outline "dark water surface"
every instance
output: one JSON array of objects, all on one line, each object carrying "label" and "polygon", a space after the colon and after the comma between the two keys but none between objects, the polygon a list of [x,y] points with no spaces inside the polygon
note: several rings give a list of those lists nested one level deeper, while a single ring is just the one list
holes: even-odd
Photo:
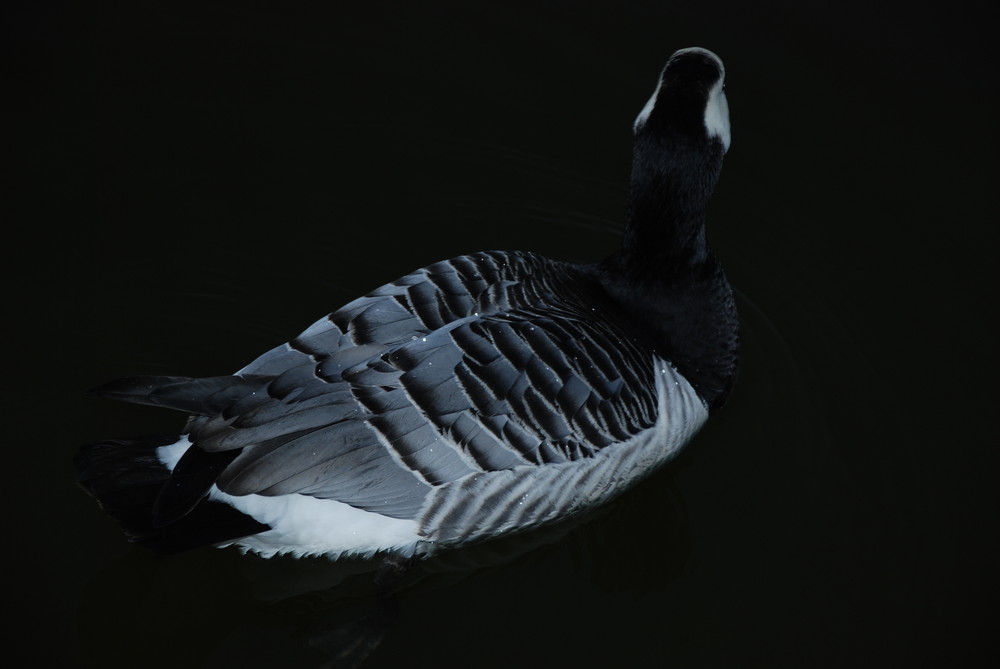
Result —
[{"label": "dark water surface", "polygon": [[[993,609],[997,596],[997,298],[995,17],[953,3],[937,14],[904,3],[712,3],[699,10],[665,3],[371,3],[371,8],[290,10],[267,3],[203,3],[198,11],[180,11],[172,3],[132,2],[86,9],[39,3],[7,20],[18,47],[9,60],[26,88],[12,124],[17,168],[8,202],[6,444],[8,610],[17,619],[10,654],[37,666],[152,667],[318,667],[355,641],[367,667],[434,666],[890,667],[981,666],[998,653]],[[84,390],[124,374],[228,374],[348,300],[431,261],[487,248],[525,249],[576,262],[597,260],[616,246],[630,162],[630,127],[670,52],[692,44],[711,48],[727,63],[734,140],[710,214],[710,239],[738,291],[745,343],[740,380],[730,402],[675,463],[585,523],[452,555],[424,566],[402,593],[396,613],[376,611],[368,565],[257,559],[211,548],[165,559],[128,546],[116,528],[74,484],[71,457],[77,445],[100,439],[177,431],[183,419],[168,412],[92,399]]]}]

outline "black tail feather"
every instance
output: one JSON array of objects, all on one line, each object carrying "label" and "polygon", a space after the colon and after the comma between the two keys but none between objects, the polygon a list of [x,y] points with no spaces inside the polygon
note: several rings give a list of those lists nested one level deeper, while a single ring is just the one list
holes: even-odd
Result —
[{"label": "black tail feather", "polygon": [[187,513],[166,524],[154,523],[154,510],[163,489],[171,477],[171,473],[156,456],[156,449],[176,442],[180,436],[172,435],[138,440],[104,441],[82,447],[75,458],[78,484],[97,500],[102,509],[118,521],[129,540],[160,553],[173,553],[201,546],[222,543],[271,529],[265,525],[223,503],[202,499]]},{"label": "black tail feather", "polygon": [[154,504],[152,520],[155,526],[160,527],[174,523],[191,512],[204,498],[221,473],[240,453],[241,449],[213,452],[208,452],[196,446],[192,446],[184,454],[177,463],[171,475],[171,485],[163,487]]},{"label": "black tail feather", "polygon": [[156,457],[155,448],[177,442],[178,436],[163,436],[140,440],[120,440],[100,442],[81,447],[74,460],[77,470],[77,481],[86,492],[96,499],[103,510],[120,522],[125,533],[133,540],[144,534],[145,526],[151,522],[153,504],[164,484],[169,480],[170,472]]}]

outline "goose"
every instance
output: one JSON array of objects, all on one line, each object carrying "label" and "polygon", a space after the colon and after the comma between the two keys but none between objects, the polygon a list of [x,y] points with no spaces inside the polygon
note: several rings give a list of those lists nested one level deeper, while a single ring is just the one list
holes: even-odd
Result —
[{"label": "goose", "polygon": [[705,236],[705,211],[731,140],[723,61],[708,49],[686,47],[669,56],[651,96],[633,123],[634,149],[622,245],[599,263],[572,264],[521,251],[486,251],[443,260],[399,278],[321,318],[288,342],[269,350],[233,375],[207,378],[144,376],[115,380],[93,391],[103,397],[179,410],[189,415],[181,434],[147,439],[102,441],[82,447],[76,457],[78,483],[116,520],[131,541],[165,554],[205,545],[232,546],[261,556],[392,557],[415,560],[435,552],[553,523],[609,502],[675,457],[730,395],[739,359],[739,325],[732,289]]}]

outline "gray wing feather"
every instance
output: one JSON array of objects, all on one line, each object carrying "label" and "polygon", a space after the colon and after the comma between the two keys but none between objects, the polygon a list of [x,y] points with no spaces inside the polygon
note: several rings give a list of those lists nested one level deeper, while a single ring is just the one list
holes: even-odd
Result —
[{"label": "gray wing feather", "polygon": [[[216,481],[222,491],[232,494],[303,494],[332,499],[396,517],[415,518],[431,490],[482,473],[571,462],[592,457],[603,448],[648,428],[657,418],[649,348],[621,330],[602,303],[592,303],[596,281],[580,269],[527,254],[494,252],[470,255],[429,266],[353,302],[316,323],[286,345],[265,353],[238,374],[249,377],[271,376],[265,387],[233,402],[217,415],[191,420],[191,440],[207,451],[243,450]],[[605,351],[614,347],[615,362]]]}]

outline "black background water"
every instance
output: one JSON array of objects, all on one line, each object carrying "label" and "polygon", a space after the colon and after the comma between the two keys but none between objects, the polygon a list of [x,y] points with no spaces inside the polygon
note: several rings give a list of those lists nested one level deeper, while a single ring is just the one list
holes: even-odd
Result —
[{"label": "black background water", "polygon": [[678,461],[585,525],[536,538],[541,547],[454,557],[487,565],[463,570],[447,564],[403,593],[397,618],[363,666],[657,666],[673,667],[976,666],[996,654],[997,538],[996,375],[996,17],[958,1],[936,11],[905,3],[765,2],[688,5],[669,3],[377,3],[290,9],[276,3],[202,3],[193,11],[158,2],[105,3],[89,8],[36,2],[6,20],[14,96],[8,99],[15,168],[6,208],[5,545],[13,656],[52,666],[291,666],[316,666],[360,630],[355,623],[372,607],[367,575],[322,588],[343,575],[320,564],[267,563],[229,551],[204,550],[162,560],[126,544],[113,524],[74,485],[71,458],[76,446],[96,439],[177,431],[178,415],[89,398],[83,391],[122,374],[227,374],[356,295],[439,258],[489,248],[529,249],[567,260],[597,260],[616,245],[630,161],[630,127],[671,51],[694,44],[712,48],[726,61],[734,140],[710,214],[710,238],[739,291],[746,356],[735,395]]}]

